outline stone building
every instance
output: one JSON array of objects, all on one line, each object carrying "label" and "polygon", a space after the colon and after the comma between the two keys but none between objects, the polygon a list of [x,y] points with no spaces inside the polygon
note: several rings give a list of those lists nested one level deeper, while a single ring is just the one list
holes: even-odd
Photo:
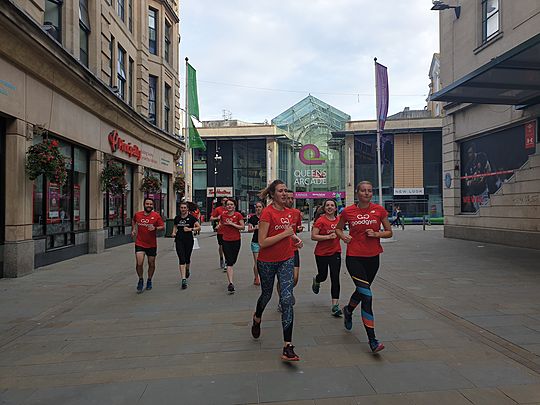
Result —
[{"label": "stone building", "polygon": [[[177,0],[33,0],[5,0],[0,3],[0,150],[0,262],[4,277],[21,276],[37,267],[82,254],[99,252],[104,249],[130,240],[130,219],[135,211],[142,208],[144,195],[139,188],[144,175],[158,177],[162,183],[161,190],[149,196],[155,199],[156,210],[164,217],[174,215],[175,200],[172,186],[177,158],[184,149],[179,136],[179,24]],[[57,140],[68,162],[68,181],[62,186],[42,177],[30,182],[25,173],[25,153],[31,145],[40,142],[44,138]],[[128,191],[121,196],[102,192],[99,179],[102,169],[111,159],[125,166]]]},{"label": "stone building", "polygon": [[442,89],[431,96],[431,101],[446,102],[443,126],[443,152],[445,236],[540,249],[540,158],[538,148],[538,130],[540,111],[540,3],[536,0],[479,0],[461,2],[459,13],[447,8],[440,11],[440,60]]}]

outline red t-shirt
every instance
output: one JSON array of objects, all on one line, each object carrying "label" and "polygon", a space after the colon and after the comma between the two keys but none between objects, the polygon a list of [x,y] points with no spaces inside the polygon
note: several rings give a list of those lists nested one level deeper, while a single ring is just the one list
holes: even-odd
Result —
[{"label": "red t-shirt", "polygon": [[370,203],[369,207],[361,209],[355,204],[347,207],[342,211],[341,215],[349,225],[349,234],[353,239],[347,246],[347,256],[372,257],[382,253],[383,249],[380,242],[380,238],[367,237],[366,229],[372,229],[377,232],[380,230],[382,220],[388,216],[387,211],[381,206],[376,204]]},{"label": "red t-shirt", "polygon": [[[294,224],[293,228],[295,235],[297,232],[297,227],[302,226],[302,215],[301,211],[295,208],[290,208],[290,209],[293,213],[293,219],[291,223]],[[293,251],[297,251],[298,249],[295,245],[295,244],[291,237],[291,242],[293,247]]]},{"label": "red t-shirt", "polygon": [[[226,212],[226,208],[223,206],[218,206],[212,211],[211,216],[215,218],[221,216],[222,214]],[[221,228],[217,230],[217,234],[223,234],[223,230]]]},{"label": "red t-shirt", "polygon": [[[259,221],[259,227],[261,222],[265,222],[269,224],[267,237],[271,237],[282,233],[289,226],[294,226],[293,219],[293,213],[291,209],[285,208],[280,211],[273,207],[273,205],[269,205],[263,209]],[[258,260],[264,262],[278,262],[286,260],[294,256],[293,244],[291,242],[291,238],[289,237],[283,239],[271,246],[265,248],[261,247],[258,256]]]},{"label": "red t-shirt", "polygon": [[[339,237],[334,238],[336,239],[331,239],[317,242],[314,252],[316,256],[330,256],[336,253],[341,253],[341,246]],[[319,235],[328,235],[334,232],[339,221],[339,217],[337,217],[332,221],[325,216],[327,215],[321,215],[316,221],[313,226],[319,229]]]},{"label": "red t-shirt", "polygon": [[241,220],[243,220],[243,216],[238,212],[233,212],[231,216],[227,212],[221,213],[220,223],[220,227],[218,231],[223,235],[223,241],[236,241],[241,239],[240,230],[232,226],[225,224],[231,223],[239,225]]},{"label": "red t-shirt", "polygon": [[154,228],[165,226],[161,216],[157,212],[153,211],[146,215],[144,211],[138,211],[134,216],[134,220],[137,225],[137,234],[136,238],[135,245],[139,246],[143,248],[153,248],[157,247],[156,228],[152,231],[148,230],[148,226],[153,224]]}]

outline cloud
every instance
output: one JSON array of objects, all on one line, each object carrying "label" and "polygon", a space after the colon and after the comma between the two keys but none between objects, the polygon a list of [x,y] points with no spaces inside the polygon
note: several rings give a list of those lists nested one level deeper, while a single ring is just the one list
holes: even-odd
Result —
[{"label": "cloud", "polygon": [[247,121],[260,122],[274,117],[310,93],[357,119],[374,119],[374,85],[373,56],[388,67],[391,97],[389,113],[401,111],[404,107],[423,108],[428,90],[428,71],[433,53],[438,51],[438,14],[430,10],[430,2],[426,0],[395,1],[385,0],[294,0],[222,1],[199,0],[181,3],[181,37],[180,50],[182,57],[189,56],[190,62],[198,70],[200,107],[202,119],[220,119],[224,108],[232,111],[233,117]]}]

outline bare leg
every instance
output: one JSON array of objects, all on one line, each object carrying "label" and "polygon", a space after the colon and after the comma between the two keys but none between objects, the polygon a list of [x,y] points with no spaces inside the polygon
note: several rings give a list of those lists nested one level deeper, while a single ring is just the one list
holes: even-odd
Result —
[{"label": "bare leg", "polygon": [[234,271],[232,266],[227,266],[227,275],[228,281],[229,283],[233,283],[233,277]]},{"label": "bare leg", "polygon": [[139,278],[143,278],[144,269],[143,264],[144,266],[144,261],[145,253],[143,252],[136,252],[136,271]]},{"label": "bare leg", "polygon": [[154,256],[149,256],[148,259],[148,278],[151,279],[152,279],[155,272],[155,265],[156,257]]}]

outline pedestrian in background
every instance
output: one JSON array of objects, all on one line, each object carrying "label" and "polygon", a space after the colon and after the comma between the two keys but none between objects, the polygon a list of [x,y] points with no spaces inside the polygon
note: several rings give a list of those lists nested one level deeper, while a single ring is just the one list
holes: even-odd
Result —
[{"label": "pedestrian in background", "polygon": [[221,201],[222,205],[214,208],[211,214],[210,220],[215,223],[215,230],[217,233],[218,250],[220,261],[220,268],[226,271],[226,264],[224,259],[223,246],[223,239],[222,230],[220,230],[218,226],[220,219],[221,215],[226,211],[226,206],[228,199],[224,196]]},{"label": "pedestrian in background", "polygon": [[229,294],[234,294],[235,290],[233,281],[234,271],[233,267],[237,260],[241,245],[241,238],[240,231],[245,229],[244,217],[238,212],[236,210],[236,203],[233,199],[228,199],[225,208],[227,210],[220,215],[220,221],[218,225],[218,231],[220,231],[222,235],[222,241],[223,251],[225,258],[228,283],[228,290]]},{"label": "pedestrian in background", "polygon": [[251,251],[253,255],[254,263],[253,267],[254,277],[253,285],[260,285],[260,279],[257,266],[257,259],[260,248],[258,241],[258,236],[259,222],[260,216],[264,207],[264,203],[262,201],[258,201],[255,205],[255,213],[249,218],[248,223],[248,231],[253,233],[251,244]]},{"label": "pedestrian in background", "polygon": [[179,262],[179,269],[181,277],[181,289],[187,289],[187,280],[190,275],[190,261],[194,243],[193,233],[199,231],[201,227],[196,217],[189,213],[189,205],[186,201],[179,204],[180,214],[174,218],[174,225],[172,235],[175,241],[175,246]]}]

